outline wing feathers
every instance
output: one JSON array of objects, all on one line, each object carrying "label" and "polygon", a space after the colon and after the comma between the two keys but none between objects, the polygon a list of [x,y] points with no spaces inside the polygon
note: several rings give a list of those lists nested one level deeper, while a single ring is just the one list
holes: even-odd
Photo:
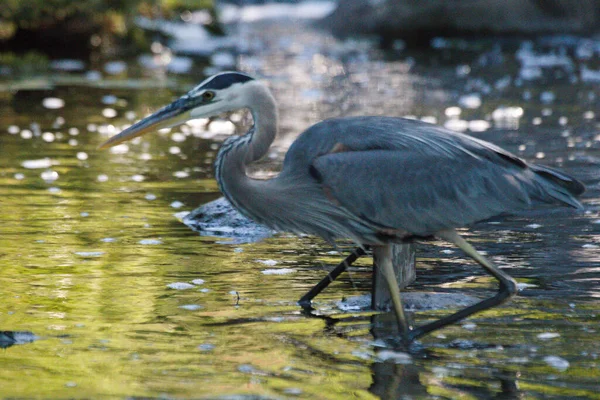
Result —
[{"label": "wing feathers", "polygon": [[383,227],[403,229],[417,235],[430,235],[440,230],[463,226],[504,212],[527,208],[531,200],[526,187],[532,174],[530,170],[509,171],[481,158],[469,157],[458,159],[439,157],[435,158],[398,151],[377,150],[329,154],[317,158],[313,164],[321,182],[342,206],[355,215],[366,218]]}]

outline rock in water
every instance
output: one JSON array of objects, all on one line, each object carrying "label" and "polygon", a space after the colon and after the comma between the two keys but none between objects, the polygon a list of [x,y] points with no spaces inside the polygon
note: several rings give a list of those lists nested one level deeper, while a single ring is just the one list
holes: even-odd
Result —
[{"label": "rock in water", "polygon": [[247,218],[240,213],[223,197],[220,198],[205,204],[186,215],[183,219],[184,224],[205,236],[213,236],[233,239],[233,243],[246,243],[259,241],[272,235],[276,232]]}]

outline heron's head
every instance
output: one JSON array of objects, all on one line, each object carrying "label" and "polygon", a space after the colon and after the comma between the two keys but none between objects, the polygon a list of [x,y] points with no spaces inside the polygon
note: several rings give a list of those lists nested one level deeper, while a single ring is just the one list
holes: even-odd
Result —
[{"label": "heron's head", "polygon": [[144,134],[150,132],[179,125],[191,119],[204,118],[247,107],[246,87],[258,83],[253,78],[245,74],[237,72],[222,72],[207,79],[181,97],[147,117],[139,121],[111,138],[99,147],[103,149],[111,147]]}]

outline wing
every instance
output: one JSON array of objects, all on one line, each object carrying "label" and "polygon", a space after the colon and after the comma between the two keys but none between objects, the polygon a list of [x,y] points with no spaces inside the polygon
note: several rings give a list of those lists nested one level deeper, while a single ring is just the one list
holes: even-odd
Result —
[{"label": "wing", "polygon": [[349,151],[328,154],[315,158],[312,164],[311,173],[322,185],[327,194],[348,211],[358,217],[385,228],[405,230],[416,235],[430,235],[443,229],[459,227],[506,212],[528,208],[531,201],[529,193],[535,182],[532,170],[509,164],[504,167],[497,162],[467,152],[458,157],[452,152],[424,152],[409,148],[400,150],[383,150]]},{"label": "wing", "polygon": [[314,125],[297,138],[289,149],[284,162],[284,168],[290,163],[290,169],[294,169],[311,164],[315,158],[340,150],[347,151],[391,150],[410,151],[417,155],[436,157],[478,157],[490,159],[501,164],[512,164],[526,168],[526,163],[512,154],[495,145],[460,133],[451,131],[441,127],[419,121],[400,118],[384,117],[345,117],[326,120]]}]

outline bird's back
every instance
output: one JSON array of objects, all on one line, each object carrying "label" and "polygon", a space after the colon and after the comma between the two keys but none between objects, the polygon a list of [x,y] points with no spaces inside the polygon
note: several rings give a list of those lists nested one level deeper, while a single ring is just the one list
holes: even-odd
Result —
[{"label": "bird's back", "polygon": [[443,229],[459,227],[500,214],[529,208],[533,201],[560,203],[574,207],[582,207],[574,197],[584,192],[583,184],[571,177],[551,168],[528,164],[523,160],[493,144],[420,121],[388,117],[351,117],[326,120],[313,126],[299,136],[287,153],[283,170],[283,174],[306,174],[327,192],[328,197],[355,216],[383,229],[396,228],[420,235],[429,235]]}]

